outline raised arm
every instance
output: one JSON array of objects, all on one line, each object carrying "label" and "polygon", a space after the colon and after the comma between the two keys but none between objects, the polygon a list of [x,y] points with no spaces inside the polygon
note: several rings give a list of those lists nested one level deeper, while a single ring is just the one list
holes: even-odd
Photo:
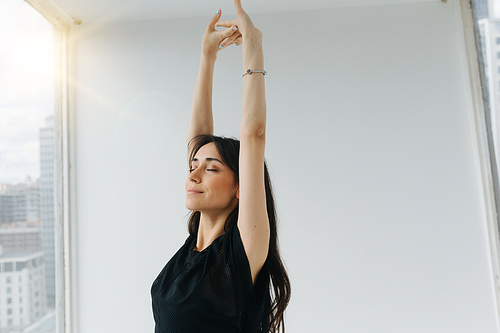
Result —
[{"label": "raised arm", "polygon": [[212,97],[213,77],[215,64],[218,52],[229,45],[241,42],[241,35],[235,26],[230,26],[226,29],[221,31],[216,31],[215,26],[221,16],[221,10],[219,9],[206,28],[203,38],[199,72],[195,88],[187,137],[187,142],[197,135],[208,134],[213,134]]},{"label": "raised arm", "polygon": [[[266,204],[266,198],[264,178],[264,164],[266,121],[265,83],[263,73],[254,73],[243,76],[243,94],[242,117],[240,132],[240,153],[239,170],[240,174],[239,193],[239,205],[238,226],[247,257],[249,261],[253,280],[255,280],[266,260],[269,248],[270,230]],[[234,0],[237,16],[236,23],[242,35],[243,73],[249,69],[255,71],[264,71],[264,61],[262,45],[262,32],[255,27],[247,13],[242,9],[241,0]],[[234,23],[234,21],[219,22],[219,24],[226,27]]]}]

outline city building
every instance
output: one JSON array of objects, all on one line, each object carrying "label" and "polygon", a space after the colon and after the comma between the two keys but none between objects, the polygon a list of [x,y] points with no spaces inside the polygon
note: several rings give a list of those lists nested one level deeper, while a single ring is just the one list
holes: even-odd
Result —
[{"label": "city building", "polygon": [[23,253],[21,254],[40,252],[42,248],[41,241],[41,234],[40,227],[20,227],[12,228],[0,228],[0,245],[3,249],[3,254],[16,254]]},{"label": "city building", "polygon": [[0,253],[0,333],[9,333],[20,332],[26,326],[38,320],[44,316],[46,311],[45,304],[45,278],[43,260],[43,253],[39,252],[28,254],[2,254]]},{"label": "city building", "polygon": [[0,228],[0,333],[8,333],[21,332],[23,328],[45,316],[46,310],[45,272],[41,247],[40,227],[9,227]]},{"label": "city building", "polygon": [[40,207],[41,217],[42,239],[42,247],[44,255],[44,263],[45,263],[47,306],[52,309],[55,308],[55,234],[54,223],[55,219],[54,210],[54,153],[55,149],[54,126],[54,116],[50,116],[45,119],[46,125],[40,129],[39,135],[40,145]]},{"label": "city building", "polygon": [[39,182],[33,182],[28,175],[24,183],[10,184],[0,184],[0,225],[9,225],[13,224],[22,225],[40,225],[40,187]]}]

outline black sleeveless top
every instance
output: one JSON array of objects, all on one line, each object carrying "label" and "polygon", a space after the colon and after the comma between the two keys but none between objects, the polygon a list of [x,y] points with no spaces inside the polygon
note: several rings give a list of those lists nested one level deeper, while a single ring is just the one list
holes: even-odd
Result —
[{"label": "black sleeveless top", "polygon": [[267,332],[267,322],[269,302],[269,270],[267,260],[253,285],[249,263],[241,240],[239,231],[235,223],[226,233],[214,240],[210,246],[200,252],[195,251],[196,245],[196,237],[189,237],[184,244],[165,266],[153,283],[151,290],[153,314],[156,325],[154,333],[226,333],[235,332],[242,333]]}]

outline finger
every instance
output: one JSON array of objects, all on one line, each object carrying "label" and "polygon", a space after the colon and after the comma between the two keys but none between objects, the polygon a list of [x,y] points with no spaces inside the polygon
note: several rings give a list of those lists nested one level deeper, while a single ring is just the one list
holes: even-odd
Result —
[{"label": "finger", "polygon": [[236,14],[238,15],[244,13],[244,11],[241,4],[241,0],[234,0],[235,10],[236,8]]},{"label": "finger", "polygon": [[241,33],[239,31],[235,31],[233,34],[225,38],[221,43],[221,44],[223,47],[224,48],[231,45],[237,43],[235,42],[239,36],[240,37],[241,37]]},{"label": "finger", "polygon": [[234,26],[220,31],[218,31],[218,35],[221,40],[230,36],[234,34],[238,29],[236,26]]},{"label": "finger", "polygon": [[208,29],[215,30],[216,23],[217,23],[221,16],[222,12],[223,11],[219,8],[215,15],[212,18],[210,22],[207,27]]},{"label": "finger", "polygon": [[226,47],[232,45],[238,46],[242,44],[242,40],[241,35],[240,36],[234,39],[229,43],[227,45],[226,44],[224,48],[228,48]]},{"label": "finger", "polygon": [[236,25],[236,20],[228,20],[226,21],[221,21],[216,23],[216,26],[220,27],[224,27],[229,28]]},{"label": "finger", "polygon": [[219,32],[219,37],[220,37],[222,41],[219,45],[220,48],[223,48],[227,46],[238,36],[237,27],[233,26],[235,27],[229,28]]}]

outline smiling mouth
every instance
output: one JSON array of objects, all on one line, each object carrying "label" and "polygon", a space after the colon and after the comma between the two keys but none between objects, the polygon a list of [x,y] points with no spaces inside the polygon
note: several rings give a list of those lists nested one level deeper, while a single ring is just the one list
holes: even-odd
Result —
[{"label": "smiling mouth", "polygon": [[187,193],[194,194],[200,194],[204,192],[192,189],[189,189],[188,188]]}]

